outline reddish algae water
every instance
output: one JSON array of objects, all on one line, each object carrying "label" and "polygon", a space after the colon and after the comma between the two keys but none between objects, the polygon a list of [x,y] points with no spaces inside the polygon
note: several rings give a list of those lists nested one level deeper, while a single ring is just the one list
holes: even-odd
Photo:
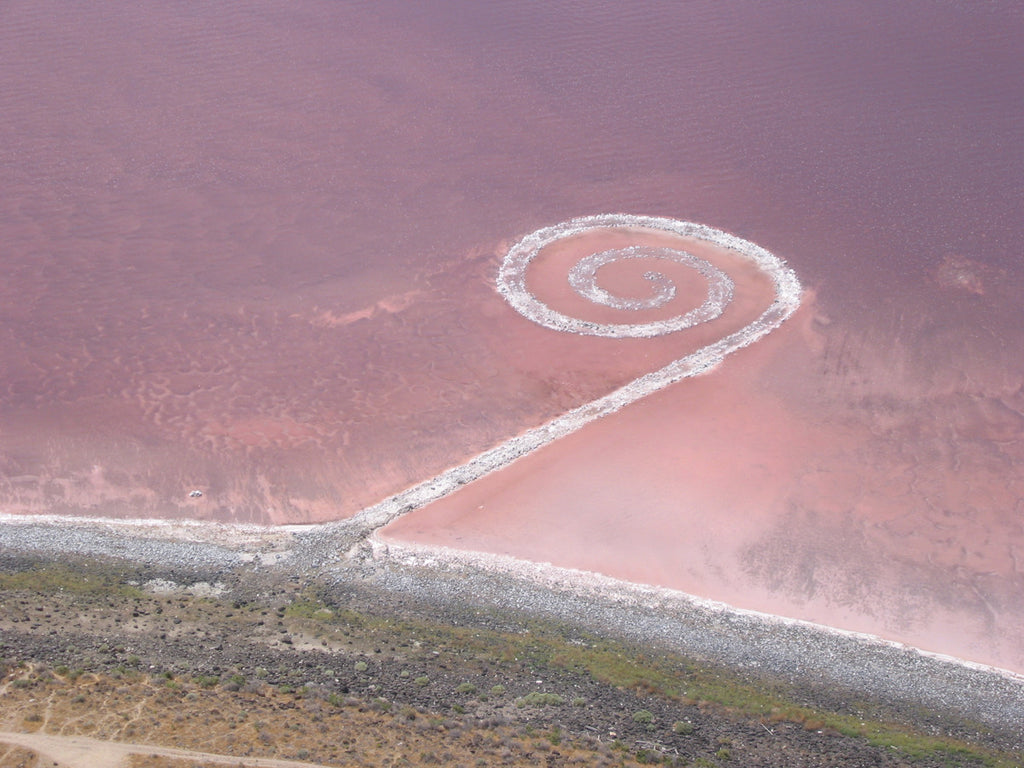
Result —
[{"label": "reddish algae water", "polygon": [[[1022,290],[1024,17],[1016,3],[668,4],[469,2],[342,4],[309,1],[146,5],[114,1],[91,5],[15,1],[0,6],[0,416],[0,512],[294,524],[338,520],[681,356],[764,304],[763,286],[752,274],[738,279],[734,313],[677,337],[608,340],[557,333],[519,316],[494,289],[508,245],[535,229],[586,214],[633,213],[702,222],[752,240],[788,261],[807,289],[800,311],[781,328],[702,377],[684,380],[390,526],[387,538],[513,555],[675,588],[738,605],[876,634],[1024,672],[1024,379]],[[551,260],[532,279],[535,293],[583,311]],[[640,296],[645,283],[617,266],[604,275],[609,288]],[[704,284],[681,272],[679,301],[697,303]]]}]

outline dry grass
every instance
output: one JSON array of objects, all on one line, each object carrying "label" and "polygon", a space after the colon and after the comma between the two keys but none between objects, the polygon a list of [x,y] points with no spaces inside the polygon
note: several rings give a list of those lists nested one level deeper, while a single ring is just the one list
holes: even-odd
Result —
[{"label": "dry grass", "polygon": [[[4,730],[93,737],[105,740],[174,747],[224,755],[283,758],[337,766],[476,766],[591,765],[600,764],[608,754],[605,744],[560,742],[556,747],[540,734],[526,735],[514,727],[472,728],[427,712],[382,712],[371,703],[349,698],[338,706],[317,698],[281,693],[268,685],[256,691],[232,691],[140,675],[128,680],[84,673],[76,679],[30,668],[17,671],[4,682],[0,702],[0,727]],[[0,747],[0,768],[43,766],[25,749]],[[131,762],[133,767],[173,768],[202,762],[147,755],[143,749]],[[627,754],[617,754],[614,765],[638,765]],[[29,680],[29,685],[11,685],[14,679]]]},{"label": "dry grass", "polygon": [[34,753],[29,750],[22,747],[9,747],[0,743],[0,767],[5,768],[37,768],[41,765],[40,758]]}]

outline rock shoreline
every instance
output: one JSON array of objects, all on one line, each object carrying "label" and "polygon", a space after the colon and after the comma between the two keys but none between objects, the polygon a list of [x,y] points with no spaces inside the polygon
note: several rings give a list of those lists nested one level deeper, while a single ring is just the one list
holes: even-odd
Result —
[{"label": "rock shoreline", "polygon": [[230,526],[191,529],[194,534],[203,531],[211,538],[173,539],[153,533],[132,533],[128,524],[78,523],[72,526],[9,516],[0,520],[0,551],[59,562],[64,556],[109,558],[216,579],[218,574],[240,574],[294,584],[331,584],[334,588],[367,590],[430,615],[447,616],[457,623],[494,611],[561,623],[649,648],[676,653],[729,668],[758,679],[778,679],[807,691],[808,699],[843,701],[867,697],[910,712],[925,708],[943,723],[974,721],[995,731],[1006,748],[1024,749],[1024,678],[1006,671],[924,653],[916,649],[865,636],[736,609],[669,590],[630,584],[594,574],[490,556],[365,542],[353,547],[352,532],[330,526],[274,532],[232,546]]}]

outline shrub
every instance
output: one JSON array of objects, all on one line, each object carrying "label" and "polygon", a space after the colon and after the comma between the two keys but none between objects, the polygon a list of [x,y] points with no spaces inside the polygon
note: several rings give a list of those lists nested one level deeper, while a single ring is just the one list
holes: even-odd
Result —
[{"label": "shrub", "polygon": [[545,706],[559,706],[564,703],[564,699],[559,694],[538,692],[534,691],[527,695],[516,700],[516,706],[520,708],[528,706],[544,707]]},{"label": "shrub", "polygon": [[247,681],[245,677],[239,674],[233,674],[228,679],[224,686],[226,690],[233,691],[238,691],[245,685]]},{"label": "shrub", "polygon": [[422,677],[417,677],[414,681],[415,684],[420,687],[425,687],[429,685],[430,681],[429,677],[425,676],[420,676]]},{"label": "shrub", "polygon": [[654,718],[654,714],[647,710],[639,710],[633,714],[633,722],[640,724],[649,724],[653,722]]},{"label": "shrub", "polygon": [[368,664],[364,661],[359,661],[355,663],[355,672],[365,672],[368,668]]},{"label": "shrub", "polygon": [[684,721],[676,721],[672,727],[673,733],[680,735],[688,735],[692,733],[694,729],[693,725],[691,723]]},{"label": "shrub", "polygon": [[472,683],[468,682],[464,682],[457,686],[456,693],[463,694],[474,694],[477,690],[477,686]]}]

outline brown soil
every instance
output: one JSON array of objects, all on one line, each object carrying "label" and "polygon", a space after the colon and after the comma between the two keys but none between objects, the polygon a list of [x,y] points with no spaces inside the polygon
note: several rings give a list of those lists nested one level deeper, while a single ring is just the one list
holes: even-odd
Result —
[{"label": "brown soil", "polygon": [[[567,742],[554,747],[543,732],[530,739],[508,725],[475,729],[411,708],[389,714],[378,704],[354,698],[335,704],[316,698],[281,693],[266,685],[255,691],[224,691],[135,674],[127,678],[88,674],[74,679],[27,669],[6,682],[0,745],[18,745],[20,750],[0,746],[0,767],[43,766],[46,759],[70,768],[160,767],[228,764],[269,768],[299,768],[312,765],[370,766],[452,764],[463,761],[514,766],[535,765],[539,758],[557,764],[600,764],[602,751],[595,745],[581,748]],[[12,689],[14,680],[32,681],[28,687]]]}]

